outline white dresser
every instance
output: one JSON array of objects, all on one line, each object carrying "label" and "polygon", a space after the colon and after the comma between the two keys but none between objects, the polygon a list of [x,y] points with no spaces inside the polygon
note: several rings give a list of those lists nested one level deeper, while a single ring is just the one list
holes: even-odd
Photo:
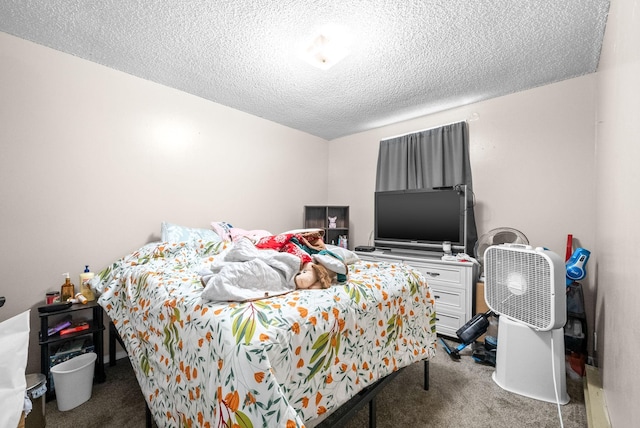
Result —
[{"label": "white dresser", "polygon": [[382,251],[377,250],[373,252],[356,252],[360,259],[367,261],[383,261],[397,263],[404,263],[410,265],[421,272],[427,280],[436,302],[436,315],[437,319],[436,328],[437,334],[457,338],[456,331],[472,318],[473,314],[474,290],[474,285],[477,274],[476,266],[473,262],[444,261],[439,258],[410,254]]}]

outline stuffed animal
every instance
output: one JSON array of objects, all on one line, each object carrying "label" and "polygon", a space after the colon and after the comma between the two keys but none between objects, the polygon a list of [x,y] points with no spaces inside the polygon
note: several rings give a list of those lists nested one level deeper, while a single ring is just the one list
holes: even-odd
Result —
[{"label": "stuffed animal", "polygon": [[336,225],[337,217],[337,216],[333,217],[328,217],[329,223],[329,227],[330,229],[334,229],[338,226]]}]

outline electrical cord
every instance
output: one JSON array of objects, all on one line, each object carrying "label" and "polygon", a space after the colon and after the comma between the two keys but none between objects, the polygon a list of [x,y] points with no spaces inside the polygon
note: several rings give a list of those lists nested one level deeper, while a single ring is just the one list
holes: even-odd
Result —
[{"label": "electrical cord", "polygon": [[565,428],[563,423],[561,407],[559,399],[557,378],[557,374],[555,368],[555,363],[554,340],[552,331],[550,332],[551,350],[551,358],[553,381],[555,395],[559,419],[561,428]]}]

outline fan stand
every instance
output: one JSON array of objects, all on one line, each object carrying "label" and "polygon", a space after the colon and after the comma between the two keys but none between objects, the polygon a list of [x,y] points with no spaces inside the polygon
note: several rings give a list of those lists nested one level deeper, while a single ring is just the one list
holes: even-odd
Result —
[{"label": "fan stand", "polygon": [[[512,320],[505,316],[499,316],[499,323],[496,362],[496,369],[492,376],[495,383],[505,390],[531,398],[556,404],[556,385],[558,392],[557,397],[559,403],[563,405],[569,403],[569,397],[566,391],[566,374],[564,352],[564,332],[562,328],[545,331],[537,331],[521,323]],[[553,364],[550,364],[553,349]],[[555,384],[553,371],[555,371]]]}]

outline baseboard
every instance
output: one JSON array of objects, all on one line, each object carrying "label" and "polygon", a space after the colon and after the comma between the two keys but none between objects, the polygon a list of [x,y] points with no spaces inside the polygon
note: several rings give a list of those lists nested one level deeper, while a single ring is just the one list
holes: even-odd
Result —
[{"label": "baseboard", "polygon": [[601,381],[599,369],[590,365],[586,365],[586,375],[583,381],[585,402],[588,426],[590,428],[611,428],[609,417]]}]

